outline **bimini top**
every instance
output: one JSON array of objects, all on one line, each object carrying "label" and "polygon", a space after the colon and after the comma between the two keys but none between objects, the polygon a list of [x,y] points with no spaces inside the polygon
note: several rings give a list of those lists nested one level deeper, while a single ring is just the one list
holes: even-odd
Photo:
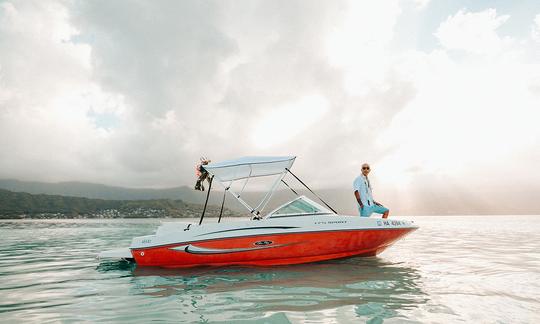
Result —
[{"label": "bimini top", "polygon": [[294,156],[281,156],[277,157],[259,156],[254,157],[244,157],[237,159],[208,164],[203,167],[212,175],[213,175],[221,182],[231,181],[248,178],[283,174],[288,171],[285,169],[290,169],[296,157]]}]

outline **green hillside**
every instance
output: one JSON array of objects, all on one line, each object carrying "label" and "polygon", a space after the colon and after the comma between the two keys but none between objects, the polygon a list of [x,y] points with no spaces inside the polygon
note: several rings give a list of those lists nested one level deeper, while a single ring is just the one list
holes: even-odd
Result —
[{"label": "green hillside", "polygon": [[[198,217],[202,210],[203,206],[199,204],[192,204],[186,203],[181,200],[160,199],[148,200],[110,200],[40,194],[35,195],[22,192],[16,192],[0,189],[0,218],[115,218],[135,218],[158,217]],[[215,206],[209,206],[207,216],[219,216],[219,208]],[[224,216],[234,216],[227,208],[224,212]]]}]

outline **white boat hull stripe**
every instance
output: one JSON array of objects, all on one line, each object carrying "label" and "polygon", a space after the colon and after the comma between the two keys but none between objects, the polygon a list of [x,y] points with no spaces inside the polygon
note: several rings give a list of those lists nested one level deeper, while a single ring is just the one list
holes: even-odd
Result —
[{"label": "white boat hull stripe", "polygon": [[188,253],[195,254],[219,254],[232,253],[245,252],[259,250],[274,248],[286,246],[289,246],[293,244],[298,244],[296,243],[289,244],[283,244],[266,246],[262,246],[250,248],[239,248],[223,249],[219,249],[205,248],[192,245],[191,244],[170,248],[170,250],[181,251]]}]

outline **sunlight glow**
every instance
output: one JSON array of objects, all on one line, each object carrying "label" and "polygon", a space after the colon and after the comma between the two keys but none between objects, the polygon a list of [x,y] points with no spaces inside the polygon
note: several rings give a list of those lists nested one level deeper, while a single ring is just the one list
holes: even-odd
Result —
[{"label": "sunlight glow", "polygon": [[259,147],[268,147],[283,143],[297,135],[321,118],[329,108],[329,104],[327,99],[319,95],[312,95],[304,97],[298,101],[286,104],[270,111],[260,118],[260,121],[257,125],[252,134],[252,142]]},{"label": "sunlight glow", "polygon": [[329,61],[332,65],[344,69],[344,85],[348,93],[355,95],[363,95],[371,88],[381,86],[385,77],[384,71],[393,58],[388,55],[387,46],[392,40],[394,36],[394,26],[400,10],[398,1],[372,2],[349,1],[347,14],[343,23],[327,35],[326,45]]},{"label": "sunlight glow", "polygon": [[398,169],[419,168],[433,174],[457,174],[463,172],[473,163],[483,163],[487,168],[506,160],[518,151],[533,145],[538,138],[535,123],[540,117],[534,96],[527,87],[529,80],[525,77],[527,66],[511,65],[507,67],[502,66],[495,72],[489,64],[483,65],[476,63],[476,66],[458,67],[449,64],[446,69],[441,69],[437,79],[432,82],[424,82],[417,96],[406,109],[396,116],[389,127],[378,140],[381,146],[397,148],[381,162],[393,164],[396,160],[403,166]]}]

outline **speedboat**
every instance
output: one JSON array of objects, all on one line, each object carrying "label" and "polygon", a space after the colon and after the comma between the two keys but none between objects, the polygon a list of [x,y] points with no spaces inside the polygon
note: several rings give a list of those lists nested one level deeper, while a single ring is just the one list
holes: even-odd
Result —
[{"label": "speedboat", "polygon": [[[395,242],[418,228],[412,221],[340,215],[291,171],[296,156],[283,157],[247,157],[205,165],[204,168],[209,175],[209,186],[203,211],[198,223],[173,222],[165,223],[159,226],[155,234],[133,238],[130,247],[102,252],[97,256],[102,259],[109,258],[133,261],[139,266],[153,266],[169,268],[204,266],[225,266],[234,265],[267,266],[297,264],[357,256],[376,256]],[[238,221],[221,222],[221,216],[227,192],[237,199],[252,215],[251,219]],[[223,201],[221,205],[221,213],[216,223],[203,222],[212,184],[215,180],[224,187]],[[242,197],[249,180],[262,177],[271,178],[271,186],[259,203],[252,206]],[[295,194],[295,198],[262,216],[263,211],[281,182]],[[316,202],[304,195],[300,195],[284,181],[284,177],[289,174],[313,194],[322,204]],[[235,183],[241,185],[241,190],[233,189]]]}]

